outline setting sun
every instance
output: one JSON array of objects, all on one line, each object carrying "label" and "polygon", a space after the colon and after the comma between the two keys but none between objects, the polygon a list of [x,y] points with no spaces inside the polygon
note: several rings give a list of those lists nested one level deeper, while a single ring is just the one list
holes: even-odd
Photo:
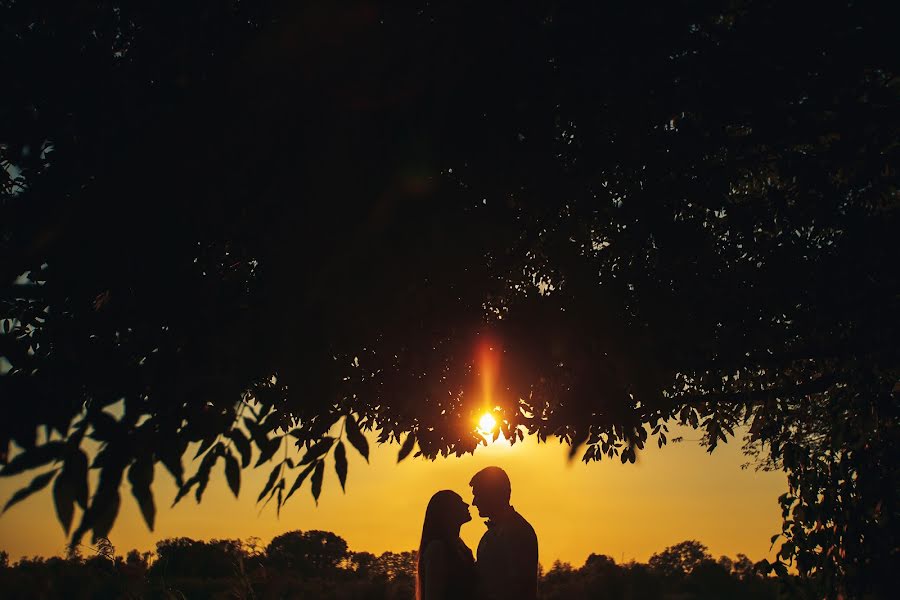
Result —
[{"label": "setting sun", "polygon": [[496,421],[494,417],[489,413],[485,413],[480,419],[479,424],[479,431],[484,434],[488,434],[492,432],[496,425]]}]

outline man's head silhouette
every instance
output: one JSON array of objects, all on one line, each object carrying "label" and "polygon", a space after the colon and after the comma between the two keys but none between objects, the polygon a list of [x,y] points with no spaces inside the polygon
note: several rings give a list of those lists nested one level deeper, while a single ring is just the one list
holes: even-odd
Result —
[{"label": "man's head silhouette", "polygon": [[473,499],[472,504],[478,508],[480,517],[493,518],[509,510],[509,502],[511,494],[511,484],[508,476],[500,467],[491,466],[483,469],[474,475],[470,482],[473,492]]}]

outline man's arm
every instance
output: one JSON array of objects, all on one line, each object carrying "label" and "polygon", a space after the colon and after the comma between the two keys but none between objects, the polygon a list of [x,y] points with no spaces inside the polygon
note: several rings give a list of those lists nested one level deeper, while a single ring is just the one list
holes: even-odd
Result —
[{"label": "man's arm", "polygon": [[517,600],[536,600],[537,594],[537,570],[538,556],[537,537],[530,528],[520,532],[513,538],[514,542],[509,554],[509,581],[510,585],[509,598]]}]

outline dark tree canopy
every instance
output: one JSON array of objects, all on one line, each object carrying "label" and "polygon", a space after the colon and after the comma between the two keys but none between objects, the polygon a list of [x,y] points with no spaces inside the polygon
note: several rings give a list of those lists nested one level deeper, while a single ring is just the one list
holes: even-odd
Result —
[{"label": "dark tree canopy", "polygon": [[[367,455],[366,429],[428,457],[472,451],[481,440],[471,422],[489,403],[506,438],[561,436],[588,461],[608,456],[631,462],[652,436],[662,446],[671,420],[703,428],[710,450],[745,423],[764,458],[789,472],[782,557],[832,591],[867,584],[896,556],[898,324],[898,69],[894,11],[881,2],[765,2],[556,3],[511,9],[470,2],[391,3],[193,2],[173,7],[101,3],[63,8],[9,0],[1,4],[0,53],[6,86],[0,95],[0,253],[0,387],[5,413],[0,429],[1,476],[50,465],[15,501],[52,482],[59,519],[69,530],[77,503],[84,511],[73,536],[105,536],[116,519],[124,478],[152,528],[154,465],[161,464],[198,502],[219,459],[236,494],[242,468],[267,462],[283,447],[297,445],[301,455],[277,462],[263,495],[281,505],[306,479],[318,499],[326,460],[346,478],[346,445],[327,436],[336,424],[349,444]],[[199,442],[199,468],[185,474],[182,458],[191,442]],[[97,489],[86,489],[87,461],[101,472]],[[90,460],[83,449],[85,435],[103,444]],[[492,398],[483,397],[489,369]]]}]

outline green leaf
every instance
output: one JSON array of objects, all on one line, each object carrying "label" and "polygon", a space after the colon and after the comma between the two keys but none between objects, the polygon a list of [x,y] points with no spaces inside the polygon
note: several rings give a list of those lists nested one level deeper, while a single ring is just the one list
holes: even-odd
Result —
[{"label": "green leaf", "polygon": [[303,482],[310,473],[315,467],[317,463],[311,463],[304,468],[298,476],[295,481],[284,500],[285,503],[295,491],[301,486]]},{"label": "green leaf", "polygon": [[322,456],[331,448],[335,440],[333,437],[326,436],[311,446],[307,451],[300,463],[301,465],[310,463]]},{"label": "green leaf", "polygon": [[42,445],[25,451],[17,455],[0,472],[0,477],[6,477],[16,475],[25,471],[42,466],[50,462],[61,458],[66,447],[65,442],[59,441],[52,441]]},{"label": "green leaf", "polygon": [[345,446],[342,441],[338,441],[334,451],[335,469],[339,479],[343,491],[345,491],[345,486],[347,475],[348,466]]},{"label": "green leaf", "polygon": [[398,463],[402,461],[410,454],[414,447],[416,439],[414,433],[410,432],[407,437],[402,446],[399,452],[397,461]]},{"label": "green leaf", "polygon": [[365,459],[368,463],[369,455],[369,448],[367,440],[361,431],[358,424],[352,415],[347,415],[345,419],[345,429],[348,441]]},{"label": "green leaf", "polygon": [[53,470],[35,477],[28,486],[17,491],[5,505],[1,514],[4,513],[12,506],[44,488],[58,471],[58,469]]},{"label": "green leaf", "polygon": [[54,504],[57,516],[66,534],[68,535],[71,525],[74,512],[75,494],[74,486],[70,476],[64,468],[54,482],[53,491]]},{"label": "green leaf", "polygon": [[238,429],[233,429],[226,434],[233,442],[237,450],[241,456],[241,467],[244,468],[248,467],[251,461],[252,455],[252,449],[249,441],[242,431]]},{"label": "green leaf", "polygon": [[317,505],[318,504],[318,500],[321,493],[324,471],[324,459],[316,462],[316,466],[311,478],[311,491]]},{"label": "green leaf", "polygon": [[281,467],[280,463],[274,467],[265,486],[262,491],[258,496],[257,503],[261,501],[272,488],[273,487],[278,476]]},{"label": "green leaf", "polygon": [[241,470],[237,460],[229,450],[225,455],[225,473],[228,484],[235,497],[237,498],[239,494],[240,484],[240,478]]},{"label": "green leaf", "polygon": [[153,531],[155,520],[156,509],[151,487],[154,476],[154,462],[148,457],[140,457],[130,466],[128,474],[128,479],[131,485],[132,494],[138,504],[145,522],[150,530]]}]

